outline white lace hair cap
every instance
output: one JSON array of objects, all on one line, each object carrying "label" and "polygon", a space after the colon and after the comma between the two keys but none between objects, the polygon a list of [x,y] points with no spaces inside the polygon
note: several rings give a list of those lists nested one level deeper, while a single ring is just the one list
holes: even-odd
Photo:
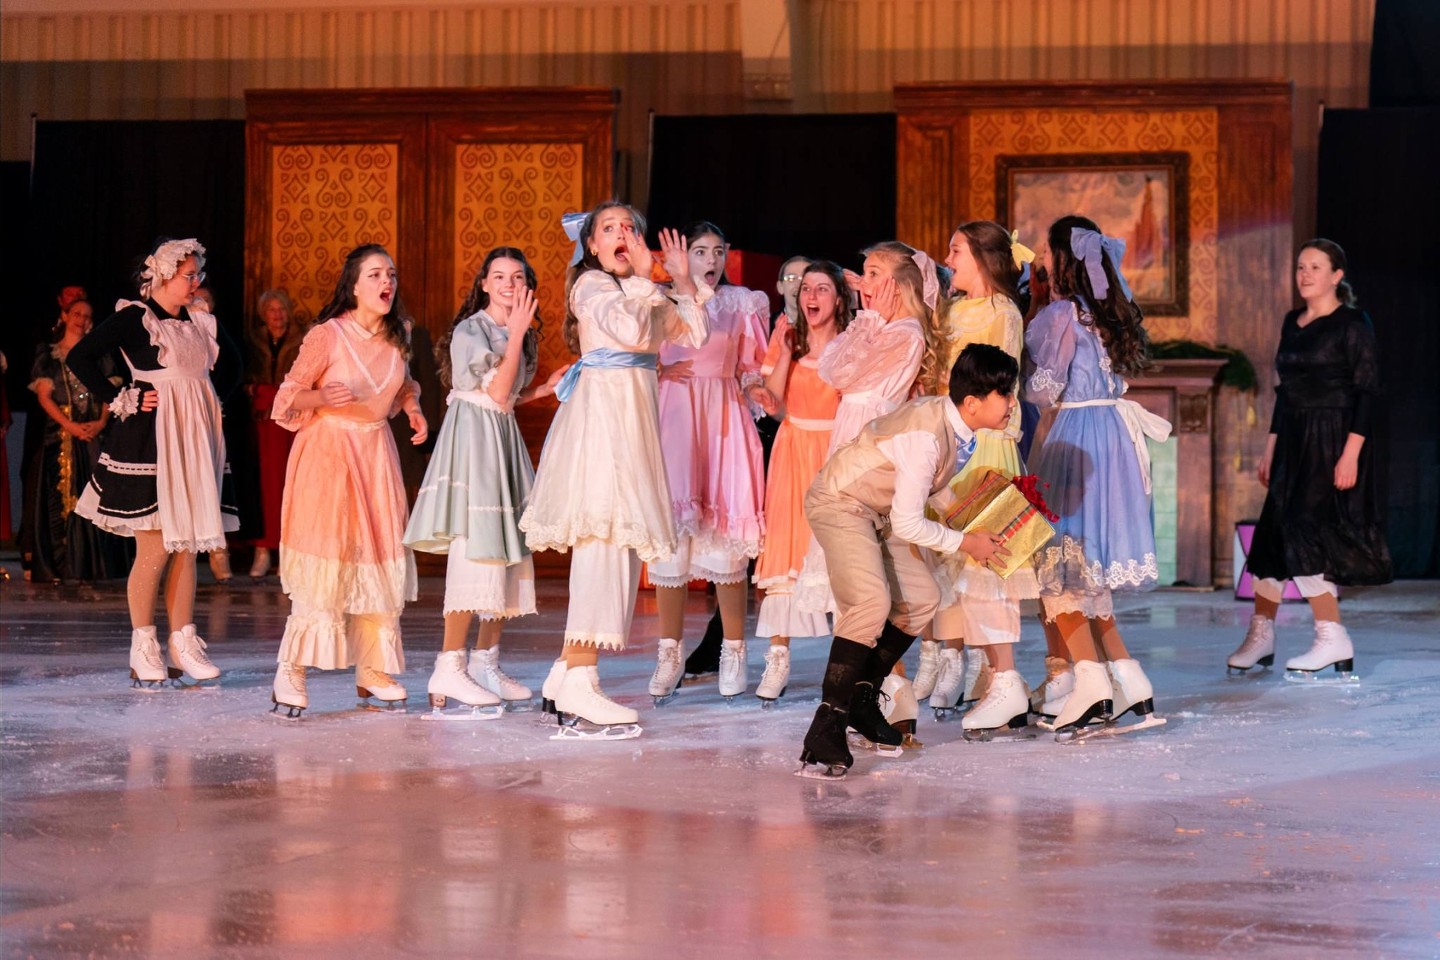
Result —
[{"label": "white lace hair cap", "polygon": [[184,259],[192,254],[196,256],[200,266],[203,266],[205,249],[197,238],[165,241],[150,255],[145,258],[145,268],[141,273],[142,282],[140,292],[141,297],[148,297],[155,282],[168,280],[174,277],[179,265]]}]

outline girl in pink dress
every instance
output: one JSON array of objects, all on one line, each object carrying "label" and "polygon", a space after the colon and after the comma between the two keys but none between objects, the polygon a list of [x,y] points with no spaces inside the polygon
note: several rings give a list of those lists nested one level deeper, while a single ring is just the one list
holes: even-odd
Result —
[{"label": "girl in pink dress", "polygon": [[355,664],[357,696],[389,703],[405,701],[407,691],[390,675],[405,669],[398,620],[405,601],[416,599],[414,556],[401,543],[408,507],[389,419],[403,409],[419,445],[429,432],[418,402],[419,389],[408,373],[409,318],[400,300],[394,262],[382,246],[369,244],[348,254],[335,290],[307,336],[275,399],[272,417],[297,434],[288,462],[281,525],[281,581],[293,604],[279,652],[272,697],[276,714],[283,705],[288,719],[297,719],[308,704],[305,668],[343,669]]},{"label": "girl in pink dress", "polygon": [[825,462],[841,393],[819,376],[819,358],[830,342],[847,328],[853,315],[842,269],[830,261],[819,261],[805,267],[799,285],[796,319],[792,326],[787,314],[778,321],[761,372],[767,377],[764,386],[753,391],[758,404],[782,421],[772,448],[765,503],[767,535],[753,581],[765,593],[758,615],[756,636],[770,638],[765,670],[756,694],[767,706],[784,695],[789,675],[789,639],[794,636],[825,636],[830,630],[824,613],[805,613],[794,608],[794,589],[812,536],[803,508],[804,494]]},{"label": "girl in pink dress", "polygon": [[719,693],[728,698],[741,694],[747,686],[744,628],[749,560],[759,554],[763,532],[764,472],[761,443],[741,390],[760,383],[769,307],[767,295],[728,283],[724,273],[727,247],[722,231],[712,223],[700,222],[685,228],[691,275],[716,291],[706,305],[711,335],[700,348],[667,342],[661,349],[660,364],[668,370],[659,387],[658,407],[660,438],[677,532],[677,548],[671,558],[650,563],[649,576],[657,589],[661,638],[657,645],[657,663],[648,689],[659,705],[672,699],[683,673],[682,656],[684,605],[689,581],[705,580],[715,584],[724,637],[719,668]]}]

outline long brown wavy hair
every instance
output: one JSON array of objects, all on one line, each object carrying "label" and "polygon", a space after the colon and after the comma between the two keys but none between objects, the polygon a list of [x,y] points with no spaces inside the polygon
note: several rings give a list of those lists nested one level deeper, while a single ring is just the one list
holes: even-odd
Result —
[{"label": "long brown wavy hair", "polygon": [[1138,374],[1149,366],[1149,338],[1143,324],[1143,314],[1133,300],[1126,297],[1120,283],[1116,265],[1112,263],[1108,254],[1102,254],[1102,264],[1108,284],[1107,296],[1102,300],[1096,299],[1085,264],[1075,257],[1071,247],[1071,231],[1077,228],[1101,232],[1097,224],[1085,217],[1070,214],[1055,221],[1048,231],[1048,243],[1053,255],[1054,273],[1050,279],[1055,292],[1075,303],[1082,323],[1096,327],[1115,371],[1126,376]]},{"label": "long brown wavy hair", "polygon": [[[438,373],[442,384],[448,390],[452,385],[452,366],[450,349],[455,329],[459,324],[489,306],[489,294],[481,287],[493,263],[502,258],[514,260],[523,266],[526,286],[533,292],[538,288],[537,275],[523,252],[518,248],[502,246],[488,251],[475,277],[468,295],[449,327],[435,348]],[[522,350],[526,365],[536,364],[538,357],[538,345],[543,327],[537,310],[535,323],[525,333]]]},{"label": "long brown wavy hair", "polygon": [[[842,267],[831,261],[810,261],[802,273],[802,285],[805,276],[814,273],[821,274],[831,280],[835,287],[837,299],[834,317],[836,335],[842,332],[848,327],[854,315],[848,287]],[[810,327],[803,310],[798,310],[793,326],[792,360],[798,361],[809,353]]]},{"label": "long brown wavy hair", "polygon": [[971,254],[992,292],[1006,297],[1016,304],[1020,302],[1019,287],[1021,272],[1015,263],[1010,234],[998,223],[988,220],[977,220],[960,224],[954,231],[964,237]]},{"label": "long brown wavy hair", "polygon": [[[354,293],[354,288],[359,278],[359,272],[364,260],[373,255],[382,255],[394,263],[393,259],[385,248],[378,244],[364,244],[354,249],[347,255],[335,288],[327,302],[317,316],[316,325],[355,309],[357,305]],[[395,346],[408,362],[410,355],[408,325],[413,320],[404,305],[397,282],[395,294],[388,312],[383,319],[383,329],[386,340]]]}]

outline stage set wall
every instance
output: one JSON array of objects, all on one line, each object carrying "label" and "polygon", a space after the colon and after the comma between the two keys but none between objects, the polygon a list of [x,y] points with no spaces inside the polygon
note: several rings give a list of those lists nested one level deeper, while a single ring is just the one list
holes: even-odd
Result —
[{"label": "stage set wall", "polygon": [[475,0],[464,5],[408,0],[359,5],[350,0],[193,0],[181,9],[156,10],[132,0],[7,0],[0,18],[0,161],[30,158],[30,115],[47,120],[243,119],[247,90],[306,88],[596,86],[621,90],[616,129],[618,191],[643,207],[648,203],[649,116],[754,113],[858,113],[891,111],[895,85],[932,82],[1285,78],[1294,83],[1294,222],[1303,236],[1313,233],[1319,107],[1365,107],[1375,0],[861,0],[707,0]]},{"label": "stage set wall", "polygon": [[[945,250],[957,222],[1006,217],[998,205],[997,162],[1000,158],[1063,158],[1180,154],[1185,158],[1188,248],[1178,251],[1188,296],[1182,314],[1148,313],[1145,322],[1152,340],[1182,339],[1237,347],[1256,360],[1261,384],[1257,393],[1217,390],[1212,399],[1188,371],[1158,369],[1135,384],[1174,425],[1179,469],[1157,470],[1157,523],[1178,552],[1178,580],[1199,586],[1230,581],[1234,522],[1257,515],[1265,494],[1255,477],[1255,461],[1262,453],[1273,400],[1273,359],[1282,317],[1291,305],[1291,86],[1286,80],[1152,83],[916,84],[897,87],[897,232],[929,250]],[[1042,249],[1044,237],[1023,237],[1025,243]],[[1173,459],[1167,448],[1156,466]]]}]

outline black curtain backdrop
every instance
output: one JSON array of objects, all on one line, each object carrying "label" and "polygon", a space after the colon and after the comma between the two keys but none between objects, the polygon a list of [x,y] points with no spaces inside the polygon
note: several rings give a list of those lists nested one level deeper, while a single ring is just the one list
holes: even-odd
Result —
[{"label": "black curtain backdrop", "polygon": [[1411,106],[1440,106],[1440,44],[1440,3],[1435,0],[1376,0],[1370,68],[1370,107]]},{"label": "black curtain backdrop", "polygon": [[1338,242],[1346,251],[1351,282],[1375,326],[1385,374],[1387,431],[1376,440],[1383,450],[1389,504],[1388,531],[1397,577],[1440,577],[1440,274],[1436,270],[1432,230],[1440,218],[1440,188],[1435,177],[1435,158],[1440,150],[1440,108],[1326,111],[1320,138],[1317,223],[1320,234]]},{"label": "black curtain backdrop", "polygon": [[732,247],[784,257],[796,255],[830,259],[857,270],[860,250],[873,242],[894,238],[896,183],[895,116],[891,114],[854,114],[850,115],[786,115],[655,117],[648,218],[652,234],[660,227],[680,227],[697,220],[711,220],[724,230]]},{"label": "black curtain backdrop", "polygon": [[0,210],[4,211],[5,230],[3,239],[5,262],[12,264],[17,282],[12,282],[4,323],[0,323],[0,350],[7,358],[8,372],[5,376],[5,389],[12,410],[29,412],[34,396],[26,387],[34,350],[34,328],[37,318],[48,317],[47,324],[59,316],[54,299],[56,292],[50,295],[51,310],[45,311],[39,297],[40,291],[28,281],[34,270],[39,250],[35,243],[29,205],[30,164],[26,162],[0,162]]},{"label": "black curtain backdrop", "polygon": [[249,306],[242,304],[245,182],[244,121],[137,121],[41,122],[37,126],[32,199],[35,248],[45,253],[22,278],[44,308],[38,319],[46,325],[55,317],[54,298],[62,285],[79,284],[88,288],[98,320],[110,313],[117,298],[137,296],[133,273],[159,237],[197,237],[207,247],[207,284],[217,298],[217,318],[238,338]]}]

